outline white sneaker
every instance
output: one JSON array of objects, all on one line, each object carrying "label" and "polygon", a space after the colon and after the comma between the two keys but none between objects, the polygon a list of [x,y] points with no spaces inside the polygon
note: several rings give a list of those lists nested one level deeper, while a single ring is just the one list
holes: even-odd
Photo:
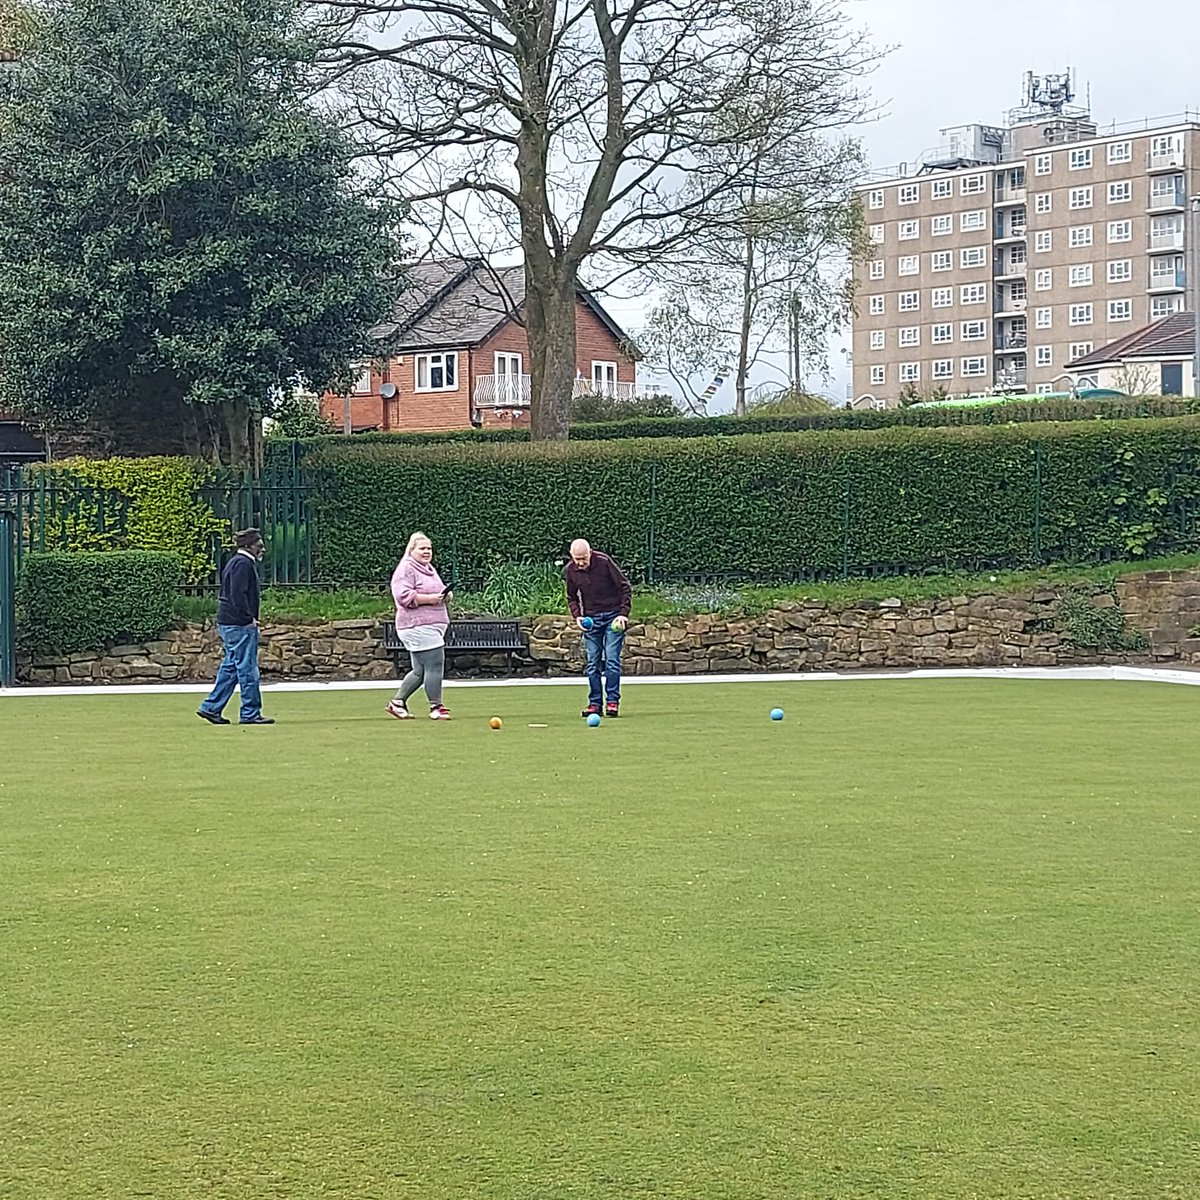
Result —
[{"label": "white sneaker", "polygon": [[405,704],[392,701],[386,705],[386,711],[395,718],[402,720],[412,719],[412,715],[407,708]]},{"label": "white sneaker", "polygon": [[437,720],[447,720],[451,719],[451,715],[448,709],[441,705],[431,706],[430,719]]}]

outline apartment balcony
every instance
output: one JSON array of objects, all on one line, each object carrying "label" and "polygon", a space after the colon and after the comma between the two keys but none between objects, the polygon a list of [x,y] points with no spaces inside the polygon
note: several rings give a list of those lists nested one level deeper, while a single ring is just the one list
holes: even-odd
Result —
[{"label": "apartment balcony", "polygon": [[1009,263],[998,263],[995,272],[995,280],[999,282],[1026,278],[1028,271],[1028,262]]},{"label": "apartment balcony", "polygon": [[995,372],[995,385],[1000,388],[1013,388],[1024,387],[1027,382],[1027,369],[1026,365],[1021,365],[999,369]]},{"label": "apartment balcony", "polygon": [[1016,188],[1010,187],[995,189],[993,200],[994,207],[1006,207],[1024,204],[1026,199],[1026,187],[1020,187]]},{"label": "apartment balcony", "polygon": [[1184,247],[1184,232],[1180,230],[1167,233],[1151,234],[1149,238],[1149,244],[1148,249],[1150,253],[1181,251]]},{"label": "apartment balcony", "polygon": [[1023,242],[1027,239],[1027,226],[1023,224],[1006,224],[998,222],[995,233],[994,242],[1000,244]]},{"label": "apartment balcony", "polygon": [[1185,211],[1187,207],[1187,193],[1182,184],[1177,184],[1173,191],[1157,195],[1151,193],[1148,203],[1148,211],[1156,213],[1179,211]]},{"label": "apartment balcony", "polygon": [[1147,170],[1152,173],[1161,171],[1176,170],[1183,168],[1185,164],[1185,156],[1183,150],[1179,149],[1163,154],[1157,154],[1151,153],[1147,155]]},{"label": "apartment balcony", "polygon": [[1186,271],[1178,269],[1170,272],[1151,273],[1147,290],[1153,294],[1161,294],[1186,290]]},{"label": "apartment balcony", "polygon": [[1024,298],[1016,299],[1002,295],[997,298],[993,316],[998,320],[1015,317],[1024,318],[1028,301]]},{"label": "apartment balcony", "polygon": [[997,335],[994,350],[999,354],[1023,354],[1027,351],[1028,342],[1027,333],[1010,333]]}]

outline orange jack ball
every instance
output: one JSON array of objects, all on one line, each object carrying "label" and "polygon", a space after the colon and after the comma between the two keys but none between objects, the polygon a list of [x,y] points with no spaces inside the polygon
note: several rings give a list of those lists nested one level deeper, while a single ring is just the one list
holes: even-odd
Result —
[{"label": "orange jack ball", "polygon": [[489,722],[490,727],[494,730],[499,730],[502,726],[502,720],[498,717],[492,717]]}]

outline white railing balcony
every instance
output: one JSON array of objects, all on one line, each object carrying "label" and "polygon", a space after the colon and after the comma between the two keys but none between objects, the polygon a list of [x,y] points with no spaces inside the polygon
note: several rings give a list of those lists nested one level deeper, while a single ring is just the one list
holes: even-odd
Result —
[{"label": "white railing balcony", "polygon": [[1157,193],[1152,191],[1149,198],[1148,207],[1149,211],[1158,211],[1166,209],[1187,209],[1187,193],[1184,187],[1178,185],[1170,191]]},{"label": "white railing balcony", "polygon": [[1148,170],[1162,170],[1182,168],[1184,164],[1184,154],[1181,149],[1159,154],[1148,154]]},{"label": "white railing balcony", "polygon": [[475,406],[489,408],[507,408],[529,406],[531,397],[531,384],[529,375],[482,375],[476,377],[473,401]]},{"label": "white railing balcony", "polygon": [[1148,291],[1167,291],[1186,290],[1186,276],[1183,270],[1176,269],[1168,272],[1151,272]]},{"label": "white railing balcony", "polygon": [[636,384],[628,382],[600,382],[587,379],[577,379],[574,384],[573,399],[588,396],[600,396],[611,399],[624,400],[632,400],[638,396]]},{"label": "white railing balcony", "polygon": [[1184,235],[1182,231],[1172,231],[1165,233],[1151,234],[1149,240],[1149,250],[1156,251],[1182,250],[1184,245]]}]

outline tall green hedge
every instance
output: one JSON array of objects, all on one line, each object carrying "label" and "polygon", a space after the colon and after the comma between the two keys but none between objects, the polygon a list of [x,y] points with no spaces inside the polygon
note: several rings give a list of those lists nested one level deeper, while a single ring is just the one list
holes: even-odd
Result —
[{"label": "tall green hedge", "polygon": [[127,551],[30,553],[24,561],[18,597],[18,627],[22,644],[31,649],[69,653],[100,649],[109,641],[155,638],[170,625],[182,574],[179,558],[170,553]]},{"label": "tall green hedge", "polygon": [[769,435],[739,438],[669,439],[541,445],[447,445],[422,448],[381,444],[327,445],[308,456],[316,487],[317,565],[323,580],[364,582],[385,579],[415,528],[433,537],[440,562],[463,584],[479,581],[495,559],[549,561],[562,557],[571,537],[583,536],[612,553],[639,577],[661,580],[719,576],[772,580],[1026,565],[1039,561],[1096,562],[1199,548],[1196,515],[1200,499],[1200,418]]},{"label": "tall green hedge", "polygon": [[[887,410],[831,409],[826,413],[736,417],[728,415],[688,418],[649,418],[572,426],[571,439],[578,441],[615,440],[645,437],[699,437],[752,435],[779,432],[891,428],[895,426],[936,427],[1008,424],[1034,422],[1168,417],[1193,414],[1197,409],[1193,400],[1165,397],[1134,397],[1085,400],[1058,398],[1026,403],[1002,403],[965,407],[902,408]],[[267,444],[268,462],[282,464],[319,448],[340,445],[437,445],[459,443],[474,445],[528,443],[528,431],[507,429],[483,430],[463,429],[431,433],[397,433],[375,432],[347,436],[339,434],[288,442],[276,441]]]},{"label": "tall green hedge", "polygon": [[31,478],[41,474],[51,483],[60,479],[124,496],[128,512],[120,528],[108,523],[102,531],[94,513],[95,503],[77,499],[69,508],[57,513],[53,506],[37,514],[50,525],[45,531],[45,543],[73,550],[141,550],[170,552],[178,557],[188,583],[204,580],[214,569],[212,546],[230,533],[227,523],[217,518],[201,490],[215,478],[215,468],[202,461],[179,457],[150,457],[146,458],[68,459],[31,469]]}]

